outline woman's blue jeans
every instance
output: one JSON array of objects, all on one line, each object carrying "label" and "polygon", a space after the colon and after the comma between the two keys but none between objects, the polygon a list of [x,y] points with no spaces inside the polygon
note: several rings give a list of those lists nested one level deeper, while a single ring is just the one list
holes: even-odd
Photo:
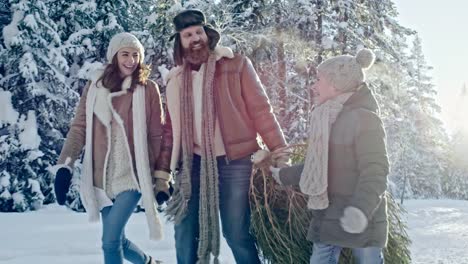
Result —
[{"label": "woman's blue jeans", "polygon": [[140,192],[134,191],[126,191],[117,195],[112,206],[105,207],[101,210],[103,231],[102,234],[102,247],[104,255],[104,264],[123,264],[123,260],[124,258],[134,264],[145,264],[148,260],[148,256],[145,255],[140,248],[139,248],[125,237],[125,227],[137,204],[141,196]]}]

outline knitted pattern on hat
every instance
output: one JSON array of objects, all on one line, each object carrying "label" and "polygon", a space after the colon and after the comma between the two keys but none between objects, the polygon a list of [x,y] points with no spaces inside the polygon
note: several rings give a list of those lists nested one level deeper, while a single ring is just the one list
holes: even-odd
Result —
[{"label": "knitted pattern on hat", "polygon": [[108,62],[111,63],[113,58],[118,51],[122,48],[134,48],[138,50],[140,57],[140,61],[143,62],[144,60],[144,48],[140,41],[133,34],[125,32],[122,32],[117,34],[113,36],[109,43],[106,56]]},{"label": "knitted pattern on hat", "polygon": [[364,70],[368,69],[373,65],[375,58],[374,53],[368,49],[363,49],[358,52],[356,56],[344,55],[333,57],[324,61],[317,67],[317,71],[329,81],[338,91],[345,92],[351,92],[356,90],[365,80],[365,75]]}]

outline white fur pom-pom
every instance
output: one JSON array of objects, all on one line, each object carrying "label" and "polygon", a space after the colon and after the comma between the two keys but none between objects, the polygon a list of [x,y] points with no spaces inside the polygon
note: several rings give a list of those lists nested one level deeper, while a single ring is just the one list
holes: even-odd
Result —
[{"label": "white fur pom-pom", "polygon": [[363,69],[367,69],[371,67],[373,65],[375,58],[375,54],[369,49],[362,49],[357,53],[356,58],[357,62],[360,64]]}]

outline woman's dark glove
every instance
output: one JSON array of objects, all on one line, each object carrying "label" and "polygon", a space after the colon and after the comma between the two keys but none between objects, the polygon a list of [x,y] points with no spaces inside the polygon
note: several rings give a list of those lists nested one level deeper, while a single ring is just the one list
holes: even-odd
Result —
[{"label": "woman's dark glove", "polygon": [[60,205],[64,205],[66,200],[66,195],[68,192],[71,184],[72,174],[69,168],[63,167],[57,170],[54,183],[54,189],[57,202]]}]

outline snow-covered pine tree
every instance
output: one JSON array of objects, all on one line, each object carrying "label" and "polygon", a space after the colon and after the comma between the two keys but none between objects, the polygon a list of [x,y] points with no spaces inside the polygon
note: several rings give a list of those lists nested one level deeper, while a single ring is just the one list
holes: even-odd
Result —
[{"label": "snow-covered pine tree", "polygon": [[445,197],[453,199],[460,199],[464,200],[468,199],[468,166],[466,150],[468,149],[468,138],[466,130],[457,130],[451,137],[449,144],[450,151],[448,157],[448,165],[450,168],[447,173],[446,177],[442,178],[442,189]]},{"label": "snow-covered pine tree", "polygon": [[[2,28],[2,29],[7,25],[9,24],[12,18],[11,15],[10,7],[10,3],[7,1],[1,1],[0,4],[0,28]],[[4,34],[0,35],[0,39],[3,45],[3,35]]]},{"label": "snow-covered pine tree", "polygon": [[[6,27],[11,22],[12,18],[12,16],[10,8],[10,3],[7,1],[4,1],[0,2],[0,27],[2,30],[2,32],[0,32],[0,61],[5,63],[6,59],[6,49],[4,41],[5,37],[6,37],[4,32],[8,33]],[[2,78],[5,73],[5,68],[6,64],[4,63],[0,63],[0,79]]]},{"label": "snow-covered pine tree", "polygon": [[413,163],[411,167],[414,171],[413,177],[409,177],[413,192],[418,197],[439,197],[443,195],[441,184],[442,178],[447,177],[448,161],[448,136],[439,117],[441,109],[435,98],[437,93],[432,82],[432,78],[429,74],[432,69],[426,62],[422,50],[421,39],[416,35],[413,44],[408,62],[408,78],[407,87],[408,95],[414,106],[413,113],[409,116],[413,121],[415,129],[417,132],[413,134],[414,142],[411,146],[416,155],[413,159]]},{"label": "snow-covered pine tree", "polygon": [[91,1],[77,0],[67,2],[58,7],[65,16],[59,15],[56,19],[59,25],[63,43],[62,47],[63,53],[71,64],[70,79],[73,88],[80,92],[84,83],[79,79],[87,79],[89,74],[88,72],[101,65],[105,60],[107,45],[111,37],[115,34],[124,31],[129,31],[129,28],[132,24],[127,21],[129,4],[125,1]]},{"label": "snow-covered pine tree", "polygon": [[146,47],[146,55],[149,59],[148,61],[152,66],[152,78],[157,81],[163,93],[165,84],[163,78],[165,75],[173,65],[172,50],[172,42],[169,41],[169,37],[174,33],[174,28],[172,24],[172,19],[177,13],[180,10],[181,6],[175,4],[175,0],[160,0],[150,7],[149,12],[145,17],[146,22],[144,27],[149,31],[148,44],[144,46]]},{"label": "snow-covered pine tree", "polygon": [[[447,158],[448,154],[447,142],[448,137],[439,118],[440,108],[435,100],[436,93],[429,72],[431,68],[427,66],[422,53],[420,39],[416,36],[411,49],[402,45],[399,49],[393,48],[399,55],[398,61],[388,59],[388,63],[378,63],[371,72],[370,76],[377,89],[383,117],[387,132],[388,146],[391,164],[391,171],[390,176],[392,193],[401,200],[410,197],[439,197],[443,194],[440,180],[448,174]],[[401,36],[397,39],[405,40]]]},{"label": "snow-covered pine tree", "polygon": [[[247,55],[252,61],[268,93],[275,112],[284,130],[288,141],[292,143],[302,142],[306,134],[306,121],[303,117],[308,115],[310,105],[308,89],[308,78],[303,76],[307,71],[307,59],[313,57],[314,49],[313,40],[304,40],[299,37],[297,26],[299,21],[309,21],[315,11],[314,6],[302,1],[255,1],[242,13],[238,14],[237,17],[246,18],[244,24],[234,23],[225,29],[229,39],[232,39],[237,50]],[[304,14],[305,19],[297,15],[297,11]],[[234,6],[234,10],[239,10],[239,6]],[[254,25],[253,21],[262,21]],[[299,117],[293,114],[299,112]]]},{"label": "snow-covered pine tree", "polygon": [[[62,47],[63,51],[71,65],[70,76],[73,89],[81,90],[83,83],[83,79],[87,79],[90,72],[105,61],[106,52],[108,43],[112,36],[122,31],[131,32],[137,36],[145,47],[154,45],[154,40],[146,29],[147,23],[145,18],[151,15],[155,5],[159,1],[149,0],[127,1],[126,0],[112,1],[92,1],[76,0],[62,3],[58,11],[62,12],[56,18],[57,23],[64,43]],[[75,85],[78,80],[80,81]]]},{"label": "snow-covered pine tree", "polygon": [[100,66],[105,60],[106,52],[108,43],[111,37],[117,33],[124,31],[135,33],[146,47],[148,34],[145,30],[145,20],[141,18],[145,15],[149,14],[148,10],[153,6],[155,1],[144,0],[136,1],[91,1],[77,0],[64,2],[58,8],[59,14],[55,18],[60,29],[61,37],[63,40],[62,50],[71,66],[69,74],[70,82],[73,89],[80,92],[84,84],[84,80],[89,77],[89,72]]},{"label": "snow-covered pine tree", "polygon": [[10,124],[9,133],[3,142],[7,142],[7,148],[8,158],[3,161],[4,174],[8,175],[10,184],[7,190],[12,194],[11,201],[1,201],[7,205],[2,205],[2,210],[11,211],[35,210],[44,203],[49,203],[55,201],[51,191],[52,178],[47,169],[55,163],[59,151],[60,129],[67,124],[63,121],[70,118],[73,109],[71,105],[78,95],[68,90],[64,74],[68,69],[68,63],[62,55],[60,50],[61,42],[55,22],[50,19],[48,6],[53,5],[52,1],[30,1],[16,0],[10,2],[11,6],[12,20],[3,30],[6,59],[5,64],[9,66],[5,71],[5,75],[0,82],[0,86],[11,94],[12,105],[19,114],[18,121],[14,124]]},{"label": "snow-covered pine tree", "polygon": [[468,110],[468,91],[465,83],[463,84],[454,103],[455,105],[455,110],[452,116],[453,120],[452,120],[453,131],[450,138],[449,147],[450,152],[448,156],[449,164],[449,168],[447,177],[443,178],[443,185],[442,183],[443,192],[447,197],[455,199],[468,199],[468,127],[465,121],[466,117],[465,114]]}]

